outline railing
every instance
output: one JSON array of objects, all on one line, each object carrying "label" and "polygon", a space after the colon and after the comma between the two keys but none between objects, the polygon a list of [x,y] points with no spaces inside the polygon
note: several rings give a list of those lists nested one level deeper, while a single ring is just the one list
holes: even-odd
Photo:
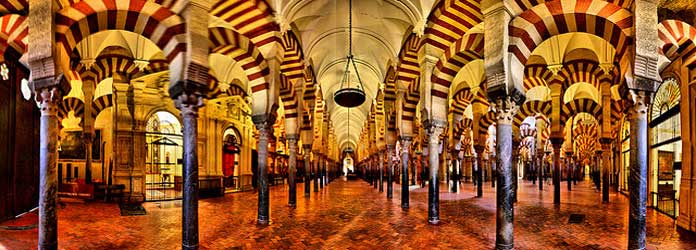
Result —
[{"label": "railing", "polygon": [[679,199],[676,199],[675,195],[675,191],[671,191],[669,192],[651,192],[657,204],[653,206],[657,211],[661,212],[674,219],[678,216]]},{"label": "railing", "polygon": [[172,182],[162,182],[146,183],[146,192],[145,190],[146,201],[160,201],[180,199],[182,198],[182,190],[183,182],[179,180]]}]

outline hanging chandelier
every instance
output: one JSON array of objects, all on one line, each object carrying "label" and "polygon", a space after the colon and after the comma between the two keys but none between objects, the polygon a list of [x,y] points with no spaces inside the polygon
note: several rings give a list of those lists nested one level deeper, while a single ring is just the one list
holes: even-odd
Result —
[{"label": "hanging chandelier", "polygon": [[[349,108],[360,106],[365,102],[366,97],[360,76],[357,67],[355,63],[355,59],[352,53],[352,0],[349,0],[349,52],[346,58],[346,63],[343,76],[340,85],[339,90],[334,93],[334,100],[338,105]],[[353,87],[350,86],[351,80],[351,70],[350,72],[351,65],[355,73],[357,80],[357,86]]]}]

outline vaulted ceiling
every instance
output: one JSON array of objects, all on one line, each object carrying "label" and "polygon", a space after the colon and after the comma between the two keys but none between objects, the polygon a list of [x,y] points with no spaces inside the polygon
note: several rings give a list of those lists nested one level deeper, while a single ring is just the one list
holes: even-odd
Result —
[{"label": "vaulted ceiling", "polygon": [[358,138],[373,102],[385,78],[388,66],[396,63],[398,54],[405,40],[413,31],[415,27],[422,27],[435,1],[431,0],[353,0],[353,51],[368,100],[362,105],[350,110],[335,104],[332,96],[340,87],[340,82],[343,76],[348,49],[348,29],[349,1],[323,0],[301,0],[285,1],[277,0],[270,3],[283,30],[291,30],[297,34],[307,58],[314,68],[317,80],[320,86],[329,115],[335,129],[339,146],[348,142],[353,145],[357,145]]}]

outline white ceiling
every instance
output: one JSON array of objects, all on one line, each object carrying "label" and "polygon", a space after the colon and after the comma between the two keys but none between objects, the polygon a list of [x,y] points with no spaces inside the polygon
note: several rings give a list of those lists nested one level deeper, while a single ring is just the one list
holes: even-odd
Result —
[{"label": "white ceiling", "polygon": [[[353,0],[353,52],[368,100],[362,106],[351,109],[349,119],[348,110],[335,104],[333,100],[333,94],[339,87],[343,75],[348,48],[348,23],[349,1],[323,0],[297,0],[289,1],[277,0],[270,3],[275,11],[282,29],[291,29],[298,35],[307,59],[312,63],[326,103],[330,118],[335,128],[338,144],[343,146],[347,142],[355,147],[362,127],[380,87],[384,80],[388,65],[395,62],[404,40],[411,32],[414,26],[422,26],[435,0],[418,1],[398,0]],[[427,9],[420,8],[423,4]]]}]

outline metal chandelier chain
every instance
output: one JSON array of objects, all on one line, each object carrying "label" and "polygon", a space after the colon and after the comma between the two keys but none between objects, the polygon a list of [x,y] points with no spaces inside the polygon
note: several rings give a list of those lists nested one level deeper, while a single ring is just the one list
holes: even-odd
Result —
[{"label": "metal chandelier chain", "polygon": [[344,70],[344,75],[342,79],[340,88],[342,89],[346,83],[350,88],[350,73],[349,69],[351,64],[358,80],[358,84],[357,89],[364,90],[359,72],[358,71],[352,51],[352,0],[349,0],[349,53],[347,57],[346,66]]}]

